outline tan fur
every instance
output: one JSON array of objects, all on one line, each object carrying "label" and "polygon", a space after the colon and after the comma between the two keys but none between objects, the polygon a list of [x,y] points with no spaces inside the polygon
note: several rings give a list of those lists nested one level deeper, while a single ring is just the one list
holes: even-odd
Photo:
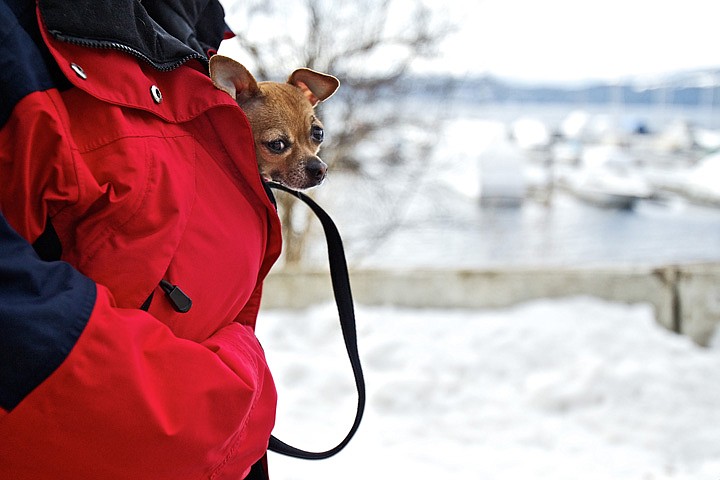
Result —
[{"label": "tan fur", "polygon": [[296,189],[305,189],[319,185],[325,178],[327,166],[317,155],[322,141],[322,123],[315,116],[314,107],[331,96],[339,86],[338,80],[334,77],[307,69],[299,69],[292,73],[287,83],[269,82],[256,82],[252,75],[242,65],[227,57],[216,55],[210,59],[210,76],[216,86],[233,97],[244,111],[252,128],[259,171],[265,179],[275,181]]}]

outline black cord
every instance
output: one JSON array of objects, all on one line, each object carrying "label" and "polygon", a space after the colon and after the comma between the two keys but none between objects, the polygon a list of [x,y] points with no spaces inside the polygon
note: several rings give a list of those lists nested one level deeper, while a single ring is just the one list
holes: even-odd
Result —
[{"label": "black cord", "polygon": [[346,259],[341,237],[337,228],[331,218],[316,202],[306,195],[274,182],[266,182],[269,187],[287,192],[306,203],[320,220],[326,237],[330,270],[333,292],[338,311],[342,333],[346,348],[353,372],[358,395],[358,401],[356,415],[353,425],[344,439],[335,447],[323,452],[311,452],[293,447],[271,435],[269,446],[269,450],[278,453],[297,458],[312,460],[326,459],[338,453],[348,444],[359,428],[365,407],[366,397],[364,378],[357,345],[357,336],[353,302]]}]

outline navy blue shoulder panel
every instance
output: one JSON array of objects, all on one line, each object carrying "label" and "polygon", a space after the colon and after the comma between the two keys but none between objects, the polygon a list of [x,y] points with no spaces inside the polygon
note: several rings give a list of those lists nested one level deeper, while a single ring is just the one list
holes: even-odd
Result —
[{"label": "navy blue shoulder panel", "polygon": [[0,407],[9,411],[55,371],[66,358],[82,333],[92,312],[96,297],[96,286],[92,281],[78,272],[65,262],[47,262],[40,260],[32,247],[9,226],[0,212]]},{"label": "navy blue shoulder panel", "polygon": [[0,59],[0,128],[5,124],[16,104],[25,96],[36,91],[42,91],[54,88],[67,89],[70,84],[61,73],[43,42],[38,27],[35,2],[26,0],[0,0]]}]

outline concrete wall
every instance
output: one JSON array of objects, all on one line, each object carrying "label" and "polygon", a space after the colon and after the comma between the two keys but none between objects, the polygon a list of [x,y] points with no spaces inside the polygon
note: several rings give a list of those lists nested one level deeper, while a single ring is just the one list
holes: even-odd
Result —
[{"label": "concrete wall", "polygon": [[[705,345],[720,322],[720,264],[700,264],[647,267],[581,268],[470,270],[359,270],[351,272],[351,283],[356,303],[371,305],[392,305],[419,308],[468,308],[503,307],[534,299],[587,295],[624,303],[650,303],[655,307],[657,321],[670,330],[685,334],[701,345]],[[300,308],[333,299],[328,272],[316,272],[277,270],[269,276],[265,284],[263,303],[264,308]]]},{"label": "concrete wall", "polygon": [[679,300],[678,324],[680,332],[688,335],[701,345],[706,345],[708,340],[720,323],[720,265],[701,265],[677,269],[677,293]]}]

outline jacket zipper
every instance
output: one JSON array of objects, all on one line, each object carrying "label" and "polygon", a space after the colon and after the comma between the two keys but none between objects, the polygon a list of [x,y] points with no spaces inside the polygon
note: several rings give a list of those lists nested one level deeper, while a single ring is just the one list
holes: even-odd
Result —
[{"label": "jacket zipper", "polygon": [[203,56],[197,53],[189,54],[171,63],[160,65],[141,52],[131,47],[117,42],[96,40],[82,38],[66,35],[56,30],[50,30],[50,33],[56,38],[64,42],[80,46],[92,48],[117,50],[131,55],[150,64],[157,70],[166,72],[175,69],[190,60],[196,59],[207,65],[207,59]]}]

